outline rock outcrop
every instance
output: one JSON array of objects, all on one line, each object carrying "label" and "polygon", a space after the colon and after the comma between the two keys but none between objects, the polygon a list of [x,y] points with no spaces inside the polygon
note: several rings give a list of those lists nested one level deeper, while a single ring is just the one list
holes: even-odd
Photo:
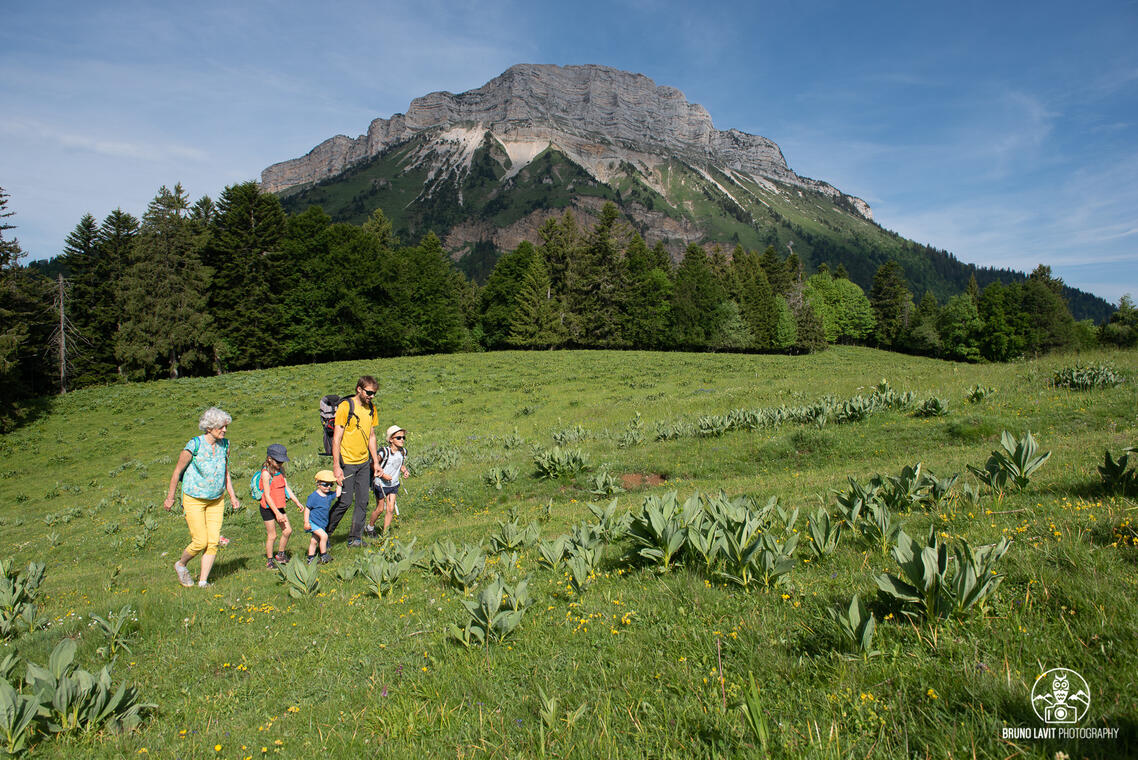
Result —
[{"label": "rock outcrop", "polygon": [[275,164],[262,171],[262,186],[271,193],[333,177],[353,165],[423,133],[437,133],[432,152],[450,152],[449,170],[468,162],[488,131],[510,155],[512,175],[549,146],[558,149],[603,183],[626,163],[650,176],[662,162],[678,159],[700,170],[714,168],[729,175],[736,174],[769,187],[774,183],[810,189],[832,197],[843,197],[865,218],[872,219],[869,206],[860,199],[845,195],[828,184],[799,176],[789,169],[780,148],[769,139],[735,130],[715,130],[710,115],[701,105],[689,103],[678,89],[657,85],[648,77],[601,66],[524,65],[514,66],[480,88],[462,93],[436,92],[413,100],[406,113],[372,121],[366,134],[353,139],[340,135],[324,141],[303,157]]}]

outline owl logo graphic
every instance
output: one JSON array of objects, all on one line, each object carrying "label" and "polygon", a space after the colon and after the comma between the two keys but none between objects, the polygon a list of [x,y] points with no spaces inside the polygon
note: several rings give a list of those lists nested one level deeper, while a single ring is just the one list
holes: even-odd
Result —
[{"label": "owl logo graphic", "polygon": [[1084,718],[1090,704],[1090,690],[1086,681],[1075,671],[1065,668],[1053,668],[1037,677],[1032,690],[1032,706],[1039,719],[1047,724],[1072,725]]}]

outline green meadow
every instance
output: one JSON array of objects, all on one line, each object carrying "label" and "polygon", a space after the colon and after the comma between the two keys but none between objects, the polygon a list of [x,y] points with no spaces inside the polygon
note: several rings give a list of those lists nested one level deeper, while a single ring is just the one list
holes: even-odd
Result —
[{"label": "green meadow", "polygon": [[[802,356],[576,351],[461,354],[289,367],[219,376],[85,389],[54,399],[43,417],[0,439],[0,554],[19,572],[34,560],[47,566],[37,603],[42,626],[12,634],[0,653],[19,657],[7,680],[23,690],[26,661],[44,665],[62,639],[75,640],[77,665],[93,673],[110,662],[113,682],[132,684],[151,709],[137,730],[79,729],[48,735],[41,719],[27,755],[36,758],[483,757],[806,757],[810,758],[1117,757],[1138,755],[1138,503],[1132,489],[1105,486],[1097,468],[1138,442],[1138,352],[1057,355],[1006,364],[966,365],[851,347]],[[392,536],[360,550],[345,547],[348,516],[332,541],[333,561],[294,586],[263,565],[264,528],[247,486],[271,442],[289,447],[288,481],[303,501],[323,460],[317,402],[327,392],[349,393],[362,373],[379,377],[380,424],[406,427],[410,467]],[[161,506],[177,455],[211,404],[232,414],[230,466],[243,509],[226,515],[212,588],[182,588],[171,566],[189,540],[183,516]],[[673,491],[679,504],[740,504],[779,561],[748,579],[725,556],[704,558],[689,544],[677,550],[666,568],[627,530],[629,517],[666,505]],[[989,568],[990,594],[941,617],[878,593],[882,575],[899,576],[899,534],[923,544],[931,534],[959,570],[955,550],[1011,542]],[[831,552],[811,550],[821,509],[838,525],[853,484],[890,483],[918,463],[944,487],[934,499],[911,484],[908,505],[889,511],[890,527],[875,539],[871,524],[851,519]],[[1090,687],[1090,704],[1078,727],[1119,729],[1114,739],[1032,738],[1007,730],[1047,727],[1031,708],[1035,677],[1057,666],[1077,671]],[[1047,458],[1022,485],[984,486],[969,465],[982,471],[1005,431],[1019,441],[1029,430]],[[472,612],[497,577],[529,603],[483,644]],[[1077,365],[1108,365],[1126,381],[1085,391],[1054,386],[1054,374]],[[436,571],[448,545],[480,545],[484,563],[458,581]],[[855,594],[876,623],[869,641],[845,637],[830,610],[848,610]],[[561,535],[592,536],[584,566],[542,559]],[[423,554],[386,581],[369,579],[366,568],[408,556]],[[132,613],[113,638],[94,619],[126,608]],[[303,517],[293,508],[291,553],[304,555]],[[874,407],[884,381],[899,403]],[[928,399],[941,399],[940,413],[916,413]],[[812,409],[809,420],[770,411]]]}]

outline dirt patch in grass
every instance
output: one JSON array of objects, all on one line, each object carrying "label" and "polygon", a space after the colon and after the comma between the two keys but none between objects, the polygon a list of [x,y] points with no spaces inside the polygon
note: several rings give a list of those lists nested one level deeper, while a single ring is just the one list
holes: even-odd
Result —
[{"label": "dirt patch in grass", "polygon": [[620,476],[622,487],[627,490],[635,490],[647,487],[649,488],[663,485],[668,480],[665,476],[653,473],[644,474],[640,473],[625,473]]}]

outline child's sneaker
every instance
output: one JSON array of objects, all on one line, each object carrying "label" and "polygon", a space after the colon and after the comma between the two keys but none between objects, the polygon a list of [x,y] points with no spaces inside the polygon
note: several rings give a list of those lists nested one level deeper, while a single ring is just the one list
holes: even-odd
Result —
[{"label": "child's sneaker", "polygon": [[311,565],[316,559],[316,555],[306,555],[306,564],[307,564]]},{"label": "child's sneaker", "polygon": [[226,546],[230,543],[230,539],[224,536],[225,535],[220,535],[218,541],[218,546],[222,547]]},{"label": "child's sneaker", "polygon": [[273,558],[278,565],[287,564],[289,560],[288,556],[285,552],[281,551],[276,554]]},{"label": "child's sneaker", "polygon": [[200,580],[197,584],[199,588],[207,588],[212,586],[213,585],[209,582],[204,580]]},{"label": "child's sneaker", "polygon": [[268,557],[267,560],[266,569],[274,570],[278,568],[275,562],[273,557]]},{"label": "child's sneaker", "polygon": [[174,568],[177,574],[180,584],[185,587],[191,587],[195,584],[188,569],[179,562],[174,563]]},{"label": "child's sneaker", "polygon": [[374,525],[367,524],[364,528],[364,532],[367,536],[372,537],[376,537],[376,530]]},{"label": "child's sneaker", "polygon": [[319,562],[321,564],[328,564],[332,559],[330,553],[323,553],[320,555]]}]

